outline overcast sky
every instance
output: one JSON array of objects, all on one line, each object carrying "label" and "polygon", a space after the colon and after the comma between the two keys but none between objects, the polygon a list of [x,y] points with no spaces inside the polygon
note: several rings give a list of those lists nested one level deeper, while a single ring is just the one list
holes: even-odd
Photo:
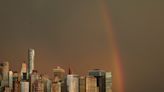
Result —
[{"label": "overcast sky", "polygon": [[[84,0],[78,1],[74,0],[70,1],[64,0],[61,1],[57,0],[28,0],[24,1],[20,0],[15,1],[15,0],[10,1],[4,0],[0,2],[0,58],[1,62],[6,60],[10,62],[12,69],[16,70],[20,69],[21,62],[27,61],[27,48],[33,48],[36,50],[36,54],[35,65],[36,69],[43,73],[52,73],[52,68],[57,65],[61,66],[67,70],[68,66],[72,68],[73,72],[81,74],[85,74],[88,69],[98,68],[103,69],[109,71],[113,71],[108,67],[111,67],[110,54],[109,50],[110,46],[109,38],[104,29],[104,27],[98,0]],[[121,54],[125,77],[125,86],[126,92],[164,92],[163,82],[164,84],[164,67],[163,69],[164,61],[164,40],[164,1],[158,0],[107,0],[108,9],[112,17],[112,22],[118,45]]]}]

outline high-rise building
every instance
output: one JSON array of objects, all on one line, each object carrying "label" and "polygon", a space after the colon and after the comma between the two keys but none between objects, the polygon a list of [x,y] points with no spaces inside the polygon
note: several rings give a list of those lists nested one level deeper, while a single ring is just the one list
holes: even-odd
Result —
[{"label": "high-rise building", "polygon": [[79,92],[79,76],[74,74],[70,74],[72,75],[67,75],[67,91],[70,92]]},{"label": "high-rise building", "polygon": [[53,73],[54,75],[55,81],[62,81],[65,75],[65,70],[63,69],[59,66],[57,66],[57,67],[53,69]]},{"label": "high-rise building", "polygon": [[105,76],[106,82],[105,80],[106,84],[106,92],[112,92],[112,73],[110,72],[106,72]]},{"label": "high-rise building", "polygon": [[67,89],[66,85],[65,76],[66,78],[65,70],[59,66],[58,66],[53,69],[53,73],[54,77],[53,75],[52,86],[52,92],[61,92],[59,91],[63,92],[66,92],[66,87]]},{"label": "high-rise building", "polygon": [[13,81],[13,91],[11,92],[21,92],[20,83],[17,79],[16,81]]},{"label": "high-rise building", "polygon": [[19,76],[17,71],[14,71],[13,74],[13,81],[19,81],[19,77],[18,79]]},{"label": "high-rise building", "polygon": [[79,83],[79,92],[86,92],[86,77],[82,76],[80,76]]},{"label": "high-rise building", "polygon": [[23,77],[23,73],[27,73],[27,65],[24,61],[22,64],[21,71],[21,80]]},{"label": "high-rise building", "polygon": [[20,82],[21,88],[21,92],[29,92],[29,82],[25,80],[24,80]]},{"label": "high-rise building", "polygon": [[33,70],[33,71],[30,77],[30,92],[34,92],[31,90],[33,90],[33,86],[35,81],[39,79],[39,75],[37,71],[38,70]]},{"label": "high-rise building", "polygon": [[11,92],[11,88],[9,86],[5,86],[4,88],[4,92]]},{"label": "high-rise building", "polygon": [[2,78],[1,85],[2,87],[7,86],[9,86],[9,76],[8,78],[9,74],[9,63],[7,62],[3,62],[2,65]]},{"label": "high-rise building", "polygon": [[34,59],[35,53],[34,49],[28,49],[28,71],[29,77],[34,69]]},{"label": "high-rise building", "polygon": [[2,75],[3,71],[3,63],[0,63],[0,76],[2,81],[3,73]]},{"label": "high-rise building", "polygon": [[49,79],[47,75],[42,75],[42,80],[44,84],[44,92],[50,92],[51,90],[51,81]]},{"label": "high-rise building", "polygon": [[66,77],[62,78],[62,80],[58,77],[54,77],[51,83],[52,91],[53,92],[68,92],[67,89],[67,82]]},{"label": "high-rise building", "polygon": [[52,88],[52,81],[49,79],[47,79],[46,84],[46,92],[51,92]]},{"label": "high-rise building", "polygon": [[92,76],[96,77],[97,82],[97,86],[99,90],[99,92],[106,92],[106,88],[105,79],[105,71],[98,69],[93,69],[95,70],[90,70],[89,72],[89,76]]},{"label": "high-rise building", "polygon": [[19,78],[18,77],[18,72],[14,71],[13,74],[13,92],[20,92],[21,91]]},{"label": "high-rise building", "polygon": [[30,91],[29,87],[30,89],[29,85],[29,81],[27,81],[27,73],[23,73],[23,78],[20,83],[21,87],[21,92],[29,92]]},{"label": "high-rise building", "polygon": [[42,79],[42,76],[39,76],[39,79],[35,81],[32,87],[33,91],[32,89],[32,92],[44,92],[44,83]]},{"label": "high-rise building", "polygon": [[0,92],[2,92],[2,85],[1,85],[3,78],[3,72],[2,74],[3,70],[3,63],[0,63]]},{"label": "high-rise building", "polygon": [[10,69],[9,74],[9,87],[12,91],[13,87],[13,73]]},{"label": "high-rise building", "polygon": [[63,79],[63,81],[61,81],[61,92],[67,92],[67,77],[66,75]]},{"label": "high-rise building", "polygon": [[97,81],[95,77],[91,76],[86,76],[86,92],[97,92]]},{"label": "high-rise building", "polygon": [[52,92],[62,92],[61,83],[62,82],[52,82]]}]

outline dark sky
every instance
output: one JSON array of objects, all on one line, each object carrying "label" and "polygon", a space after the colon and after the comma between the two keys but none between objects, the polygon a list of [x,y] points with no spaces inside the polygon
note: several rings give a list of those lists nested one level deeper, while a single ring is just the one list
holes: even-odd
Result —
[{"label": "dark sky", "polygon": [[[9,0],[0,1],[0,58],[2,62],[6,60],[10,62],[12,69],[16,70],[20,69],[21,63],[23,61],[27,61],[27,48],[34,48],[36,51],[36,57],[35,64],[36,68],[41,72],[51,74],[53,66],[59,65],[66,69],[71,66],[75,73],[85,74],[88,69],[99,68],[109,71],[113,69],[111,69],[110,53],[108,49],[110,48],[109,36],[106,32],[104,28],[104,24],[102,19],[100,6],[98,0],[76,0],[72,1],[64,0],[16,0],[7,1]],[[112,17],[112,22],[118,45],[121,54],[125,77],[125,92],[164,92],[164,67],[163,69],[164,61],[164,55],[163,57],[164,49],[164,1],[160,0],[111,0],[107,1],[108,9]]]}]

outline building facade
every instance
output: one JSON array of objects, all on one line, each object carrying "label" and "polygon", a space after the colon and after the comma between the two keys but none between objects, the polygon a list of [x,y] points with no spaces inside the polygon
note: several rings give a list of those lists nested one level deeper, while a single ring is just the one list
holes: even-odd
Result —
[{"label": "building facade", "polygon": [[78,75],[70,74],[72,75],[67,75],[67,91],[70,92],[79,92],[79,76]]},{"label": "building facade", "polygon": [[99,90],[99,92],[106,92],[106,88],[105,79],[105,71],[98,69],[93,69],[95,70],[90,70],[89,72],[89,76],[94,76],[96,78],[97,82],[97,86]]}]

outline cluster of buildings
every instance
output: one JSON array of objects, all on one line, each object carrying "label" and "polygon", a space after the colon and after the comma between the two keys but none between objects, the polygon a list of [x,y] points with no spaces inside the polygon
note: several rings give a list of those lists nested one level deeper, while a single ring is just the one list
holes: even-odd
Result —
[{"label": "cluster of buildings", "polygon": [[96,69],[90,70],[88,71],[88,75],[84,76],[80,76],[76,74],[72,74],[70,68],[68,74],[66,74],[65,70],[58,66],[53,69],[53,76],[51,79],[46,75],[42,75],[37,72],[38,71],[34,69],[34,59],[35,53],[34,49],[29,49],[28,52],[28,61],[27,65],[24,61],[22,64],[21,71],[19,72],[14,71],[10,70],[9,66],[9,62],[4,62],[0,63],[0,92],[112,92],[112,74],[111,72],[107,72],[103,70]]}]

